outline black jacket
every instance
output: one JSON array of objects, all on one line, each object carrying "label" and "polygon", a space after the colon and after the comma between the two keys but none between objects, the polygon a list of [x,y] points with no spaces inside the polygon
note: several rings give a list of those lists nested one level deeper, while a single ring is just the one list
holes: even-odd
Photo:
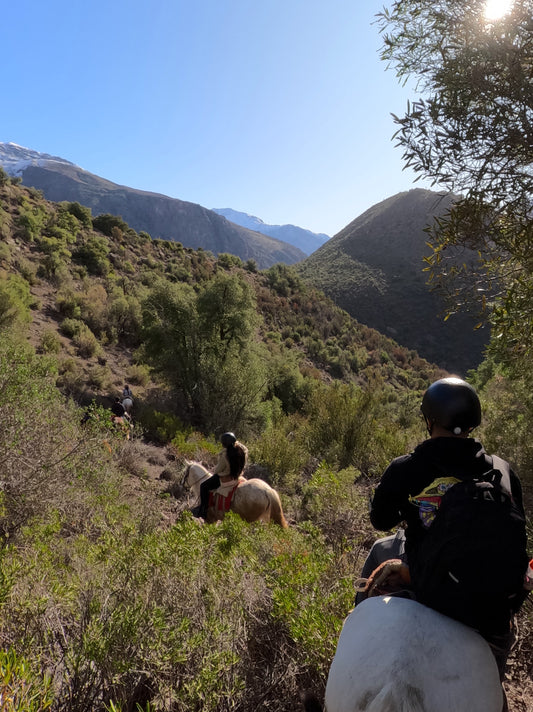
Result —
[{"label": "black jacket", "polygon": [[[470,438],[440,437],[423,441],[412,453],[395,459],[385,471],[375,493],[371,508],[370,518],[374,527],[381,530],[388,530],[403,521],[406,525],[406,539],[405,550],[407,562],[411,562],[413,575],[424,563],[423,549],[420,545],[427,531],[422,522],[423,510],[410,502],[408,497],[418,495],[438,477],[452,477],[462,480],[478,476],[493,468],[492,459],[485,451],[479,442]],[[430,605],[476,628],[490,641],[494,635],[508,634],[510,617],[518,609],[527,594],[522,589],[511,598],[500,599],[489,594],[482,598],[469,601],[460,600],[457,609],[452,614],[449,599],[437,605],[436,600]],[[511,492],[518,510],[523,514],[522,488],[518,477],[510,471]]]},{"label": "black jacket", "polygon": [[[427,439],[416,447],[414,451],[393,460],[384,473],[374,495],[371,507],[370,518],[372,524],[376,529],[388,531],[404,520],[406,524],[406,552],[409,559],[409,552],[425,532],[420,517],[420,509],[409,502],[409,496],[417,495],[438,477],[444,474],[461,479],[478,476],[492,468],[492,459],[485,451],[480,442],[472,438],[445,437]],[[516,504],[523,513],[522,487],[518,478],[511,470],[511,489]]]}]

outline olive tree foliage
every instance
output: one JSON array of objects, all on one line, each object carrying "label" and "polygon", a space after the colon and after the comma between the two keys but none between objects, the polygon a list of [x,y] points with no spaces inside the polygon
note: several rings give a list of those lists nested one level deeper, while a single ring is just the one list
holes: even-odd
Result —
[{"label": "olive tree foliage", "polygon": [[[481,315],[492,323],[492,348],[504,362],[519,364],[533,357],[533,226],[532,215],[533,175],[533,1],[515,0],[510,12],[499,19],[488,21],[484,14],[485,0],[398,0],[378,15],[377,22],[383,37],[382,57],[404,82],[413,81],[419,98],[408,104],[406,115],[394,118],[398,126],[395,138],[404,151],[404,163],[420,177],[429,178],[438,188],[453,192],[458,197],[450,209],[428,229],[433,253],[428,257],[431,284],[448,292],[457,307],[478,307]],[[474,250],[478,257],[463,264],[456,259],[467,248]]]},{"label": "olive tree foliage", "polygon": [[143,332],[144,352],[147,358],[185,400],[184,405],[193,423],[212,431],[235,429],[243,432],[259,418],[261,398],[266,388],[265,361],[255,336],[258,320],[254,292],[247,282],[237,276],[223,274],[216,277],[197,291],[189,284],[176,284],[162,281],[156,285],[143,304]]}]

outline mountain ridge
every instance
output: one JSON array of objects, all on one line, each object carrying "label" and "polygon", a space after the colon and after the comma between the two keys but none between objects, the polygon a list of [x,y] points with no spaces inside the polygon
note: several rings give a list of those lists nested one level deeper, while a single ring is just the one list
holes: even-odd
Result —
[{"label": "mountain ridge", "polygon": [[274,225],[266,223],[261,219],[255,216],[229,208],[212,208],[213,212],[223,216],[230,221],[243,227],[257,231],[296,246],[300,249],[308,256],[331,238],[326,233],[315,233],[311,231],[292,224]]},{"label": "mountain ridge", "polygon": [[261,270],[279,262],[293,264],[305,258],[305,253],[292,245],[275,238],[241,227],[200,205],[160,194],[123,186],[91,173],[71,162],[12,144],[0,143],[0,164],[8,174],[21,178],[23,184],[41,190],[46,199],[56,202],[66,201],[77,202],[91,209],[95,215],[108,213],[119,216],[138,232],[146,232],[154,238],[180,242],[184,246],[211,251],[215,255],[228,252],[239,257],[244,261],[254,260]]},{"label": "mountain ridge", "polygon": [[353,317],[415,350],[423,357],[447,370],[463,374],[480,364],[489,336],[486,329],[473,329],[479,320],[468,313],[455,314],[445,321],[446,305],[444,299],[428,288],[424,258],[430,251],[424,229],[437,216],[445,212],[452,203],[453,196],[422,189],[414,189],[393,195],[370,208],[344,228],[297,267],[300,273],[316,287],[321,289]]}]

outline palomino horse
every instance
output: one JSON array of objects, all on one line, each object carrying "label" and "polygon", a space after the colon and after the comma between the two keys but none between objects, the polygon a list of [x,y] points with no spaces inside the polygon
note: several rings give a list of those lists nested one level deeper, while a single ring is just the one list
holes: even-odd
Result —
[{"label": "palomino horse", "polygon": [[[233,480],[226,486],[222,485],[222,490],[235,489],[229,508],[248,522],[260,521],[267,522],[272,521],[284,528],[289,527],[284,516],[279,494],[265,482],[257,477],[248,480],[241,476],[237,481]],[[183,481],[186,482],[199,500],[200,496],[200,485],[212,475],[198,462],[188,462]],[[224,518],[225,508],[209,507],[207,521],[211,522]],[[223,491],[220,495],[224,496],[229,493]]]},{"label": "palomino horse", "polygon": [[[472,629],[412,600],[385,596],[370,598],[359,604],[345,620],[328,677],[325,696],[325,709],[329,712],[501,712],[503,702],[503,694],[495,659],[486,641]],[[305,709],[318,709],[314,700],[314,708],[307,704]]]}]

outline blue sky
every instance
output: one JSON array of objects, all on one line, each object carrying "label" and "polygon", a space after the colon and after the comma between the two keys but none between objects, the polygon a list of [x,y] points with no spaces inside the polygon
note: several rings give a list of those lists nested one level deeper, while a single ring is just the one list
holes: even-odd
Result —
[{"label": "blue sky", "polygon": [[69,0],[19,0],[4,5],[2,13],[3,99],[0,139],[61,157],[114,182],[194,202],[209,208],[231,208],[252,214],[271,224],[291,223],[332,236],[370,206],[394,194],[413,187],[413,174],[402,170],[401,151],[391,140],[395,129],[390,113],[403,114],[411,94],[377,56],[381,40],[373,20],[384,4],[378,0],[129,0],[95,0],[85,3]]}]

